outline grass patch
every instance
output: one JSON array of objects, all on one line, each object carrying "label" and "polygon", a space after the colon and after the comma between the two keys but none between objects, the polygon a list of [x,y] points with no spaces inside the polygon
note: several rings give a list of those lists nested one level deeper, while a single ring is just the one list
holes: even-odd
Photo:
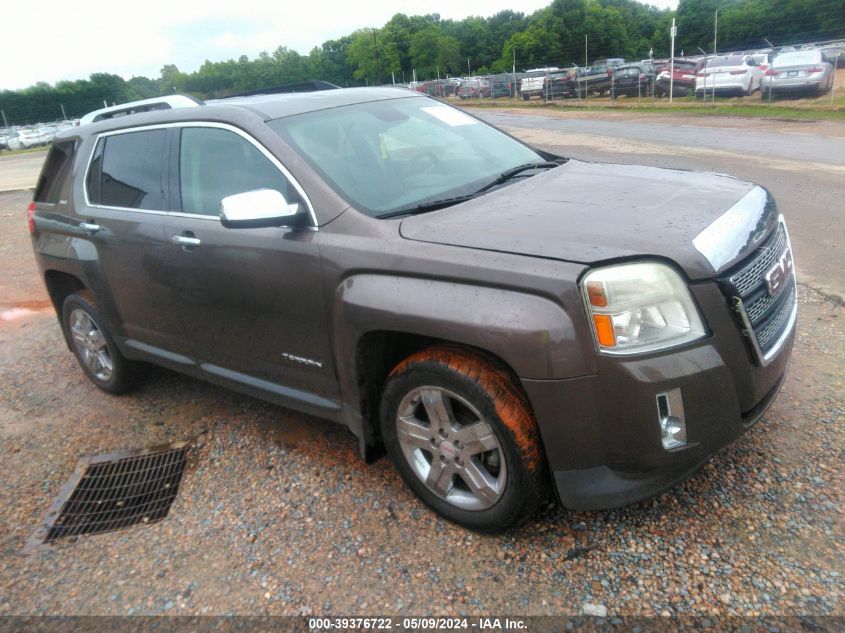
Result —
[{"label": "grass patch", "polygon": [[10,150],[6,149],[0,150],[0,157],[7,157],[33,153],[44,152],[48,151],[50,147],[49,145],[16,150]]},{"label": "grass patch", "polygon": [[600,111],[605,112],[620,111],[663,115],[686,114],[701,116],[727,116],[809,121],[814,120],[845,120],[845,95],[836,96],[831,106],[829,95],[818,99],[777,99],[770,104],[758,97],[729,99],[717,99],[716,103],[699,101],[692,97],[678,98],[670,105],[666,99],[658,100],[651,98],[641,100],[622,98],[614,102],[606,98],[585,101],[561,100],[547,103],[535,100],[525,102],[518,99],[478,100],[457,101],[458,105],[483,108],[536,108],[563,111]]}]

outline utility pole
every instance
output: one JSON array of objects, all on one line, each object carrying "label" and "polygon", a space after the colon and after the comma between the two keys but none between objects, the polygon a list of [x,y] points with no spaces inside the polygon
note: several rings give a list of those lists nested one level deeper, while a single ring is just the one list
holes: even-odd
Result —
[{"label": "utility pole", "polygon": [[[714,37],[713,54],[715,58],[717,51],[717,43],[718,21],[718,7],[715,12],[714,23]],[[713,95],[712,100],[715,104],[715,91],[716,87],[715,76],[714,72],[713,91]]]},{"label": "utility pole", "polygon": [[63,117],[63,120],[67,121],[67,118],[63,104],[60,104],[61,109]]},{"label": "utility pole", "polygon": [[470,60],[468,57],[467,61],[468,67],[468,77],[471,77],[471,75]]},{"label": "utility pole", "polygon": [[675,19],[673,16],[672,23],[670,32],[671,38],[670,67],[670,93],[669,100],[670,104],[673,103],[673,87],[674,73],[675,39],[677,35],[677,29]]},{"label": "utility pole", "polygon": [[3,124],[4,122],[4,127],[9,128],[5,113],[4,111],[0,110],[0,114],[2,114]]},{"label": "utility pole", "polygon": [[[588,34],[585,34],[585,64],[584,66],[585,72],[589,65],[588,60]],[[587,77],[585,75],[584,80],[584,97],[586,102],[588,95]]]},{"label": "utility pole", "polygon": [[513,60],[512,73],[513,74],[515,75],[515,47],[512,47]]},{"label": "utility pole", "polygon": [[374,27],[373,31],[373,35],[375,48],[376,74],[376,85],[380,84],[380,73],[379,54],[377,40],[376,30]]}]

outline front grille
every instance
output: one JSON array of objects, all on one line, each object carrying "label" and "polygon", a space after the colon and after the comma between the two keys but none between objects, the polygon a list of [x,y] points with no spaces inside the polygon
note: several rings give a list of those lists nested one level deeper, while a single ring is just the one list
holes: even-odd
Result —
[{"label": "front grille", "polygon": [[783,223],[778,223],[775,233],[766,243],[757,249],[752,257],[741,265],[741,269],[730,277],[731,282],[741,296],[745,296],[756,286],[761,283],[765,284],[764,275],[775,263],[782,254],[785,248],[787,240],[786,233]]},{"label": "front grille", "polygon": [[720,284],[737,312],[743,332],[747,337],[757,360],[762,363],[773,354],[782,334],[790,326],[796,305],[796,283],[793,268],[774,296],[769,292],[766,275],[775,268],[791,247],[785,225],[781,218],[772,234],[767,240],[742,262],[720,279]]},{"label": "front grille", "polygon": [[755,329],[755,333],[757,338],[758,343],[764,352],[769,350],[786,325],[791,314],[794,308],[794,300],[782,301],[780,308],[772,314],[763,327]]},{"label": "front grille", "polygon": [[188,448],[183,442],[162,447],[83,458],[48,513],[46,519],[32,539],[45,544],[60,538],[90,533],[101,533],[126,527],[138,523],[151,523],[165,518],[177,493],[185,465]]}]

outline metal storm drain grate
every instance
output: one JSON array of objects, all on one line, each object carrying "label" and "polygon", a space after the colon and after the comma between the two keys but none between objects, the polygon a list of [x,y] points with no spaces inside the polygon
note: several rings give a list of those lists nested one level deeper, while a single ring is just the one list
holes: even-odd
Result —
[{"label": "metal storm drain grate", "polygon": [[184,441],[159,447],[83,457],[48,512],[45,520],[30,540],[32,545],[51,542],[61,538],[86,534],[107,532],[140,523],[151,523],[165,518],[176,496],[186,461],[188,446]]}]

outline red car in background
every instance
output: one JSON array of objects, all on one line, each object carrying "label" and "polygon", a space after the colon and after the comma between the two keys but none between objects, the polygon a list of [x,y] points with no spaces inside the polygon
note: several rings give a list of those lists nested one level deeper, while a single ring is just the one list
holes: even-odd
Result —
[{"label": "red car in background", "polygon": [[675,58],[673,66],[667,62],[664,67],[657,76],[655,91],[656,96],[668,96],[670,89],[670,79],[673,74],[673,92],[674,96],[686,96],[694,93],[695,89],[696,74],[703,63],[701,59]]}]

